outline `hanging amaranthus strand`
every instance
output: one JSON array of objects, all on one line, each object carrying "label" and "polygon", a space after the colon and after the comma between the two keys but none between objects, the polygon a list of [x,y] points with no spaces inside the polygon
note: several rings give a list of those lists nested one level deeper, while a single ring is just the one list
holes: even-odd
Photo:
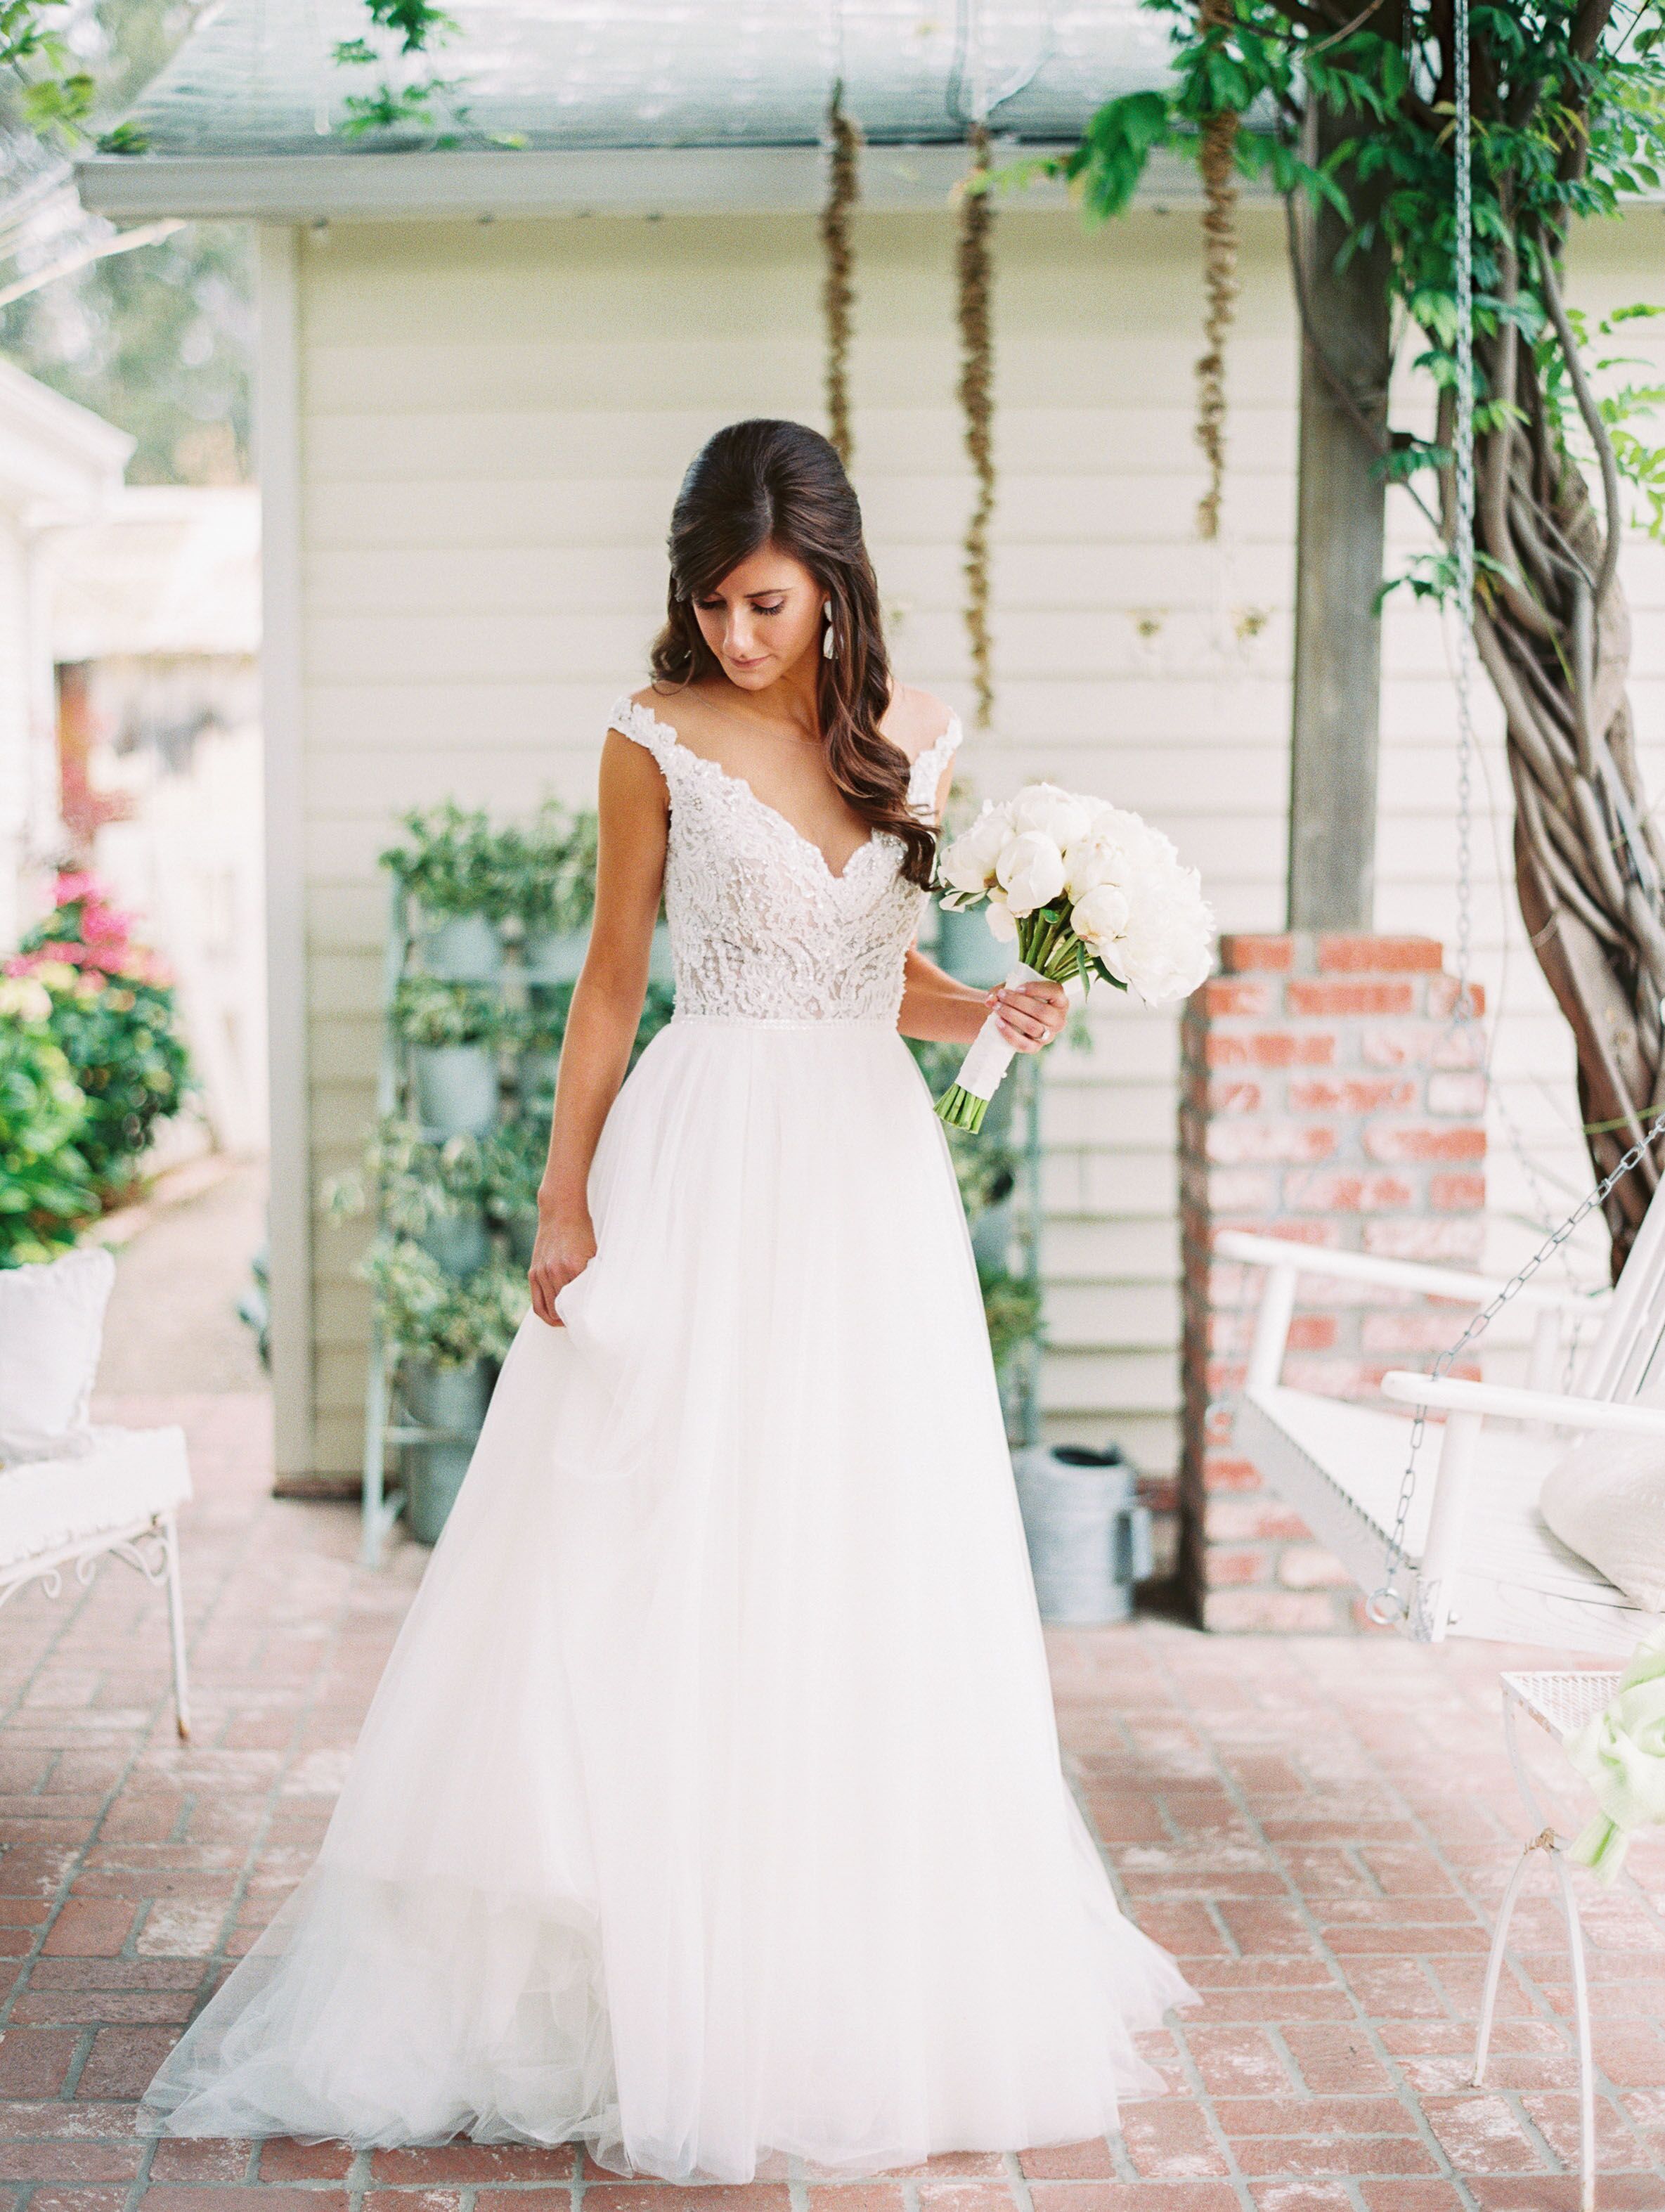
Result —
[{"label": "hanging amaranthus strand", "polygon": [[994,497],[992,427],[991,233],[994,216],[987,183],[991,164],[989,132],[980,122],[970,133],[971,165],[960,192],[957,259],[959,328],[963,351],[957,391],[964,415],[964,441],[976,477],[977,493],[964,538],[965,616],[976,696],[976,720],[987,727],[993,715],[994,696],[988,618],[988,532]]},{"label": "hanging amaranthus strand", "polygon": [[[1225,461],[1225,418],[1224,349],[1238,292],[1236,159],[1240,117],[1228,109],[1212,116],[1203,127],[1199,158],[1203,191],[1204,282],[1208,307],[1204,327],[1208,349],[1197,361],[1198,405],[1195,434],[1208,465],[1208,482],[1197,509],[1197,532],[1206,541],[1218,538]],[[1201,30],[1224,29],[1234,19],[1233,0],[1200,0],[1199,20]]]},{"label": "hanging amaranthus strand", "polygon": [[825,390],[829,438],[848,469],[852,465],[854,451],[848,397],[848,357],[854,303],[851,217],[859,197],[859,149],[862,140],[859,126],[843,110],[842,79],[835,85],[828,112],[829,155],[827,196],[819,227],[824,255],[823,301],[826,341]]}]

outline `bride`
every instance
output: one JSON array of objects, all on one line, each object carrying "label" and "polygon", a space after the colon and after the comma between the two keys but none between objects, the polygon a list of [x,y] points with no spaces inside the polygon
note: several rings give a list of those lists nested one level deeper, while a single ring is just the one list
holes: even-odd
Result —
[{"label": "bride", "polygon": [[[1118,2098],[1161,2090],[1133,2036],[1193,1995],[1171,1960],[1126,1920],[1065,1776],[972,1252],[944,1132],[902,1036],[969,1042],[990,1009],[1018,1050],[1041,1049],[1066,1016],[1057,986],[975,993],[912,949],[960,726],[929,695],[892,684],[856,500],[832,446],[801,425],[752,420],[717,433],[689,468],[671,520],[669,605],[647,688],[617,702],[601,755],[595,925],[566,1033],[526,1317],[505,1361],[468,1476],[391,1656],[317,1863],[156,2075],[139,2122],[151,2134],[577,2142],[613,2172],[744,2182],[771,2149],[846,2172],[916,2163],[938,2151],[1073,2142],[1115,2130]],[[676,1013],[626,1077],[662,890],[676,966]]]}]

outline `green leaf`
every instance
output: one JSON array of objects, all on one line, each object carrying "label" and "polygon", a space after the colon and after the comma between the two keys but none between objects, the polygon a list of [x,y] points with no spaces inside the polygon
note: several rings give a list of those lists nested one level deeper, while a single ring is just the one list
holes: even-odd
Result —
[{"label": "green leaf", "polygon": [[1153,149],[1171,138],[1171,112],[1168,96],[1158,91],[1141,91],[1109,102],[1091,118],[1081,144],[1067,166],[1068,176],[1079,187],[1084,205],[1092,217],[1102,220],[1121,212],[1130,202]]}]

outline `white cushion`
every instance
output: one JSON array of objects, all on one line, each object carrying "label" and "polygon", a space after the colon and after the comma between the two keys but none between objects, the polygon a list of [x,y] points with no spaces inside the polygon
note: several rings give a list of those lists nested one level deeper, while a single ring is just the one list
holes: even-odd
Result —
[{"label": "white cushion", "polygon": [[88,1448],[88,1415],[106,1310],[114,1279],[115,1261],[106,1247],[89,1244],[52,1261],[0,1270],[0,1467],[80,1455]]},{"label": "white cushion", "polygon": [[1600,1433],[1584,1436],[1559,1460],[1546,1476],[1540,1500],[1540,1515],[1553,1534],[1644,1611],[1665,1612],[1665,1440]]},{"label": "white cushion", "polygon": [[30,1463],[0,1472],[0,1571],[173,1509],[191,1497],[185,1434],[179,1427],[134,1430],[97,1425],[90,1430],[84,1451],[75,1456]]}]

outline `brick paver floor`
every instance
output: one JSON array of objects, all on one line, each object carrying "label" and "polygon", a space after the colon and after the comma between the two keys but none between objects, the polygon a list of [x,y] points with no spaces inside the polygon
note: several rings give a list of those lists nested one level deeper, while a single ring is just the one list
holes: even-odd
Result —
[{"label": "brick paver floor", "polygon": [[[112,1417],[186,1419],[199,1494],[184,1528],[198,1732],[189,1747],[173,1739],[161,1600],[118,1564],[54,1603],[32,1592],[0,1617],[0,2212],[630,2212],[739,2196],[763,2212],[1543,2212],[1575,2204],[1576,2103],[1568,1970],[1543,1875],[1534,1879],[1502,1996],[1493,2082],[1479,2093],[1465,2086],[1489,1921],[1521,1831],[1498,1730],[1498,1668],[1521,1656],[1469,1644],[1424,1652],[1395,1642],[1207,1638],[1170,1620],[1054,1638],[1056,1688],[1072,1769],[1138,1921],[1179,1954],[1207,2006],[1151,2043],[1176,2094],[1127,2108],[1124,2138],[1014,2155],[945,2156],[921,2172],[839,2184],[786,2167],[743,2192],[622,2183],[568,2154],[466,2146],[355,2155],[340,2145],[144,2143],[131,2132],[132,2101],[204,1988],[249,1942],[309,1860],[423,1554],[402,1546],[380,1574],[358,1571],[350,1512],[268,1498],[265,1406],[255,1393],[106,1406]],[[1665,2212],[1665,1852],[1650,1848],[1619,1888],[1586,1891],[1596,2000],[1602,2207]]]}]

